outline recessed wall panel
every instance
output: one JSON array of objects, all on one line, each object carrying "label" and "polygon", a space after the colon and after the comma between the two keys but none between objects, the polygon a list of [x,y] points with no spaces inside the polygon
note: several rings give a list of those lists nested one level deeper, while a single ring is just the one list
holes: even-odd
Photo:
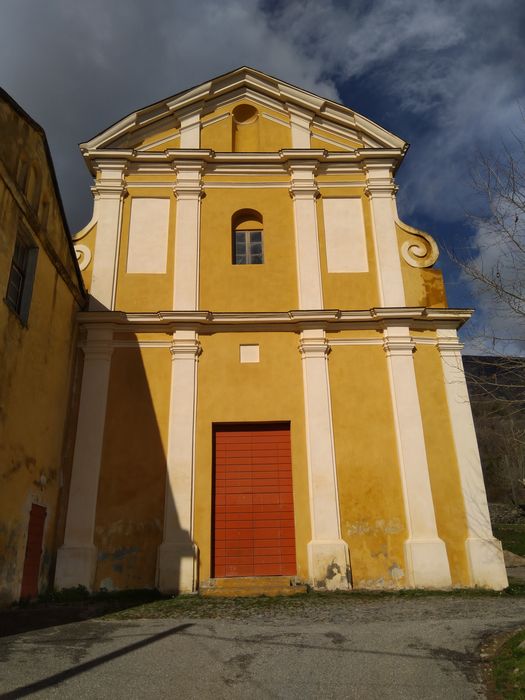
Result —
[{"label": "recessed wall panel", "polygon": [[170,200],[157,198],[133,198],[131,205],[131,215],[127,262],[127,273],[139,273],[162,274],[166,273],[167,260],[169,213]]},{"label": "recessed wall panel", "polygon": [[323,207],[327,261],[327,268],[329,273],[345,273],[368,272],[368,265],[362,203],[360,198],[323,198]]}]

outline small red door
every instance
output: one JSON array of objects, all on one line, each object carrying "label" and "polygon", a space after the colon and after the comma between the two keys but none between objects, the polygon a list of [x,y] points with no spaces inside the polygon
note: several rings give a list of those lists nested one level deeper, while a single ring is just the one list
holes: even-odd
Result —
[{"label": "small red door", "polygon": [[213,571],[215,577],[281,575],[296,575],[295,538],[291,462],[290,428],[287,424],[250,425],[219,426],[214,429],[214,488]]},{"label": "small red door", "polygon": [[46,513],[46,508],[32,503],[29,521],[27,541],[20,597],[23,599],[28,598],[35,598],[38,594],[38,580],[40,568],[44,528]]}]

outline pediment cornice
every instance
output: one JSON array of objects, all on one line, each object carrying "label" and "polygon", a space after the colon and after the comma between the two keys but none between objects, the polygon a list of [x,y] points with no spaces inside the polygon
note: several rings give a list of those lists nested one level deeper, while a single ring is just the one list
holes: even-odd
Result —
[{"label": "pediment cornice", "polygon": [[168,117],[177,128],[182,120],[191,115],[198,115],[201,119],[223,105],[244,98],[281,112],[286,115],[308,114],[314,122],[359,135],[366,146],[406,150],[407,144],[401,139],[365,117],[342,105],[297,87],[249,67],[242,67],[153,104],[131,113],[90,140],[80,145],[83,152],[104,149],[110,149],[126,136],[154,128],[155,123]]}]

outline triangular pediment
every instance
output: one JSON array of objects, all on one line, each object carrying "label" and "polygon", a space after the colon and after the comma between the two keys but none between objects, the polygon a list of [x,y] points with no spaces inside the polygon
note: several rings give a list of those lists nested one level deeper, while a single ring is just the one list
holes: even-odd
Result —
[{"label": "triangular pediment", "polygon": [[[130,114],[80,147],[87,150],[123,148],[152,153],[180,147],[180,126],[189,119],[199,122],[203,140],[207,141],[206,130],[210,134],[219,127],[239,104],[250,104],[257,108],[265,119],[274,123],[276,129],[290,129],[292,120],[302,120],[309,124],[313,148],[323,148],[327,150],[350,150],[366,148],[406,149],[406,144],[403,140],[345,106],[324,98],[251,68],[242,67],[136,111]],[[283,143],[276,148],[264,148],[261,150],[275,150],[290,147],[290,143]],[[208,147],[217,150],[231,150],[206,143],[200,147]]]}]

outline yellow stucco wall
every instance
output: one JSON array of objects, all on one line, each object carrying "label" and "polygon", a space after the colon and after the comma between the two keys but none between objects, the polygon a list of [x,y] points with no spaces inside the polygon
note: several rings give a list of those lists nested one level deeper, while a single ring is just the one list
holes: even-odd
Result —
[{"label": "yellow stucco wall", "polygon": [[119,348],[114,351],[112,359],[99,487],[95,532],[95,543],[98,553],[95,587],[116,588],[135,588],[154,587],[157,549],[162,539],[166,467],[166,454],[171,366],[171,357],[167,348],[151,348],[145,349]]},{"label": "yellow stucco wall", "polygon": [[[133,194],[124,200],[122,218],[122,227],[117,276],[117,284],[115,309],[131,312],[145,312],[171,309],[173,305],[173,278],[175,239],[176,199],[172,190],[165,188],[152,189],[133,188]],[[141,198],[147,197],[169,199],[170,203],[168,233],[166,273],[127,273],[127,264],[131,208],[134,197]]]},{"label": "yellow stucco wall", "polygon": [[465,548],[465,540],[467,536],[467,527],[457,461],[454,446],[440,357],[437,348],[432,346],[418,345],[414,357],[417,383],[420,402],[430,478],[438,532],[446,544],[453,585],[466,586],[470,584],[468,565]]},{"label": "yellow stucco wall", "polygon": [[[196,436],[195,539],[200,551],[200,579],[205,581],[210,575],[211,544],[212,448],[212,427],[214,423],[241,422],[266,422],[289,421],[291,432],[293,491],[294,499],[297,557],[297,575],[302,578],[308,578],[306,546],[310,538],[310,525],[301,362],[296,333],[230,333],[199,337],[203,350],[199,363]],[[241,364],[239,360],[239,344],[260,344],[260,364]]]},{"label": "yellow stucco wall", "polygon": [[324,222],[322,197],[317,200],[317,211],[321,270],[324,304],[325,308],[350,309],[368,309],[378,305],[379,295],[377,279],[376,264],[369,199],[359,189],[341,188],[336,189],[323,187],[321,191],[322,195],[328,197],[360,197],[362,203],[368,261],[368,272],[360,273],[329,273],[327,269],[326,240]]},{"label": "yellow stucco wall", "polygon": [[[209,190],[202,203],[201,216],[200,291],[200,308],[218,311],[285,311],[298,307],[297,292],[294,228],[292,201],[286,189],[248,189]],[[232,216],[236,211],[246,208],[255,210],[263,216],[264,265],[232,265]]]},{"label": "yellow stucco wall", "polygon": [[391,403],[389,399],[389,384],[385,354],[381,347],[341,346],[333,349],[329,357],[329,368],[340,505],[342,535],[349,547],[354,588],[396,588],[406,586],[403,546],[406,535],[405,519]]}]

